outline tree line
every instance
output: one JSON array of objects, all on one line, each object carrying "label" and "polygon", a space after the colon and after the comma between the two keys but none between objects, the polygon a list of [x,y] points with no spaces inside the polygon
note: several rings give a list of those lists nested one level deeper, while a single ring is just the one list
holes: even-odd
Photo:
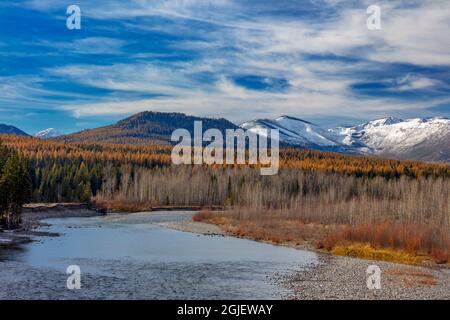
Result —
[{"label": "tree line", "polygon": [[[129,183],[134,183],[140,173],[148,179],[156,179],[173,167],[171,163],[171,146],[161,145],[133,145],[111,144],[70,143],[7,135],[1,137],[5,146],[22,157],[29,159],[31,186],[31,202],[86,202],[107,190],[111,195],[111,183],[115,184],[117,189],[113,193],[118,195]],[[385,180],[396,180],[406,177],[413,179],[429,178],[433,179],[450,177],[450,166],[445,164],[434,164],[417,161],[409,161],[389,160],[372,157],[361,157],[344,155],[336,153],[294,149],[280,149],[280,167],[285,172],[320,172],[371,180],[378,178]],[[225,170],[231,170],[245,179],[245,169],[249,166],[208,165],[185,168],[178,171],[174,169],[170,172],[215,172],[216,178]],[[185,196],[182,189],[167,197],[175,195],[181,199]],[[214,203],[218,193],[212,189],[210,203]],[[215,178],[205,177],[213,182]],[[236,182],[232,181],[233,187]]]},{"label": "tree line", "polygon": [[0,224],[8,229],[16,227],[20,224],[20,216],[23,204],[30,200],[32,184],[31,181],[31,171],[28,159],[22,156],[16,151],[2,145],[0,140]]}]

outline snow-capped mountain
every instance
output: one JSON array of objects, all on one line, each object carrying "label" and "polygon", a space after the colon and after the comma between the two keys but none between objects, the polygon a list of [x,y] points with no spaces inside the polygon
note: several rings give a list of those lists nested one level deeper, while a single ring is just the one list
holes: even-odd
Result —
[{"label": "snow-capped mountain", "polygon": [[34,136],[38,138],[47,139],[49,139],[57,137],[63,135],[62,133],[57,130],[53,128],[50,128],[46,129],[36,133]]},{"label": "snow-capped mountain", "polygon": [[441,117],[427,118],[419,118],[403,120],[397,118],[390,117],[372,121],[353,127],[342,127],[328,130],[341,142],[364,153],[404,159],[412,159],[432,161],[450,161],[450,119]]},{"label": "snow-capped mountain", "polygon": [[280,142],[290,145],[320,150],[329,150],[343,152],[354,153],[352,149],[337,140],[335,135],[312,123],[298,118],[284,115],[273,120],[265,119],[261,119],[245,122],[239,126],[244,129],[259,135],[266,135],[268,129],[278,129],[280,136]]},{"label": "snow-capped mountain", "polygon": [[353,154],[374,155],[392,158],[417,160],[450,162],[450,119],[441,117],[427,118],[420,118],[404,120],[398,118],[390,117],[375,120],[352,127],[341,127],[326,130],[317,125],[304,120],[288,116],[282,116],[274,120],[262,119],[242,123],[240,127],[259,135],[265,135],[267,129],[278,129],[280,133],[280,142],[289,145],[318,150],[334,151]]}]

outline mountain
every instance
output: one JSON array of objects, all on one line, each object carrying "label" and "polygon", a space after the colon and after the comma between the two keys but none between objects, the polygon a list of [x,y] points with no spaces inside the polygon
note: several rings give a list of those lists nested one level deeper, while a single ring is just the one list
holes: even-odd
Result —
[{"label": "mountain", "polygon": [[329,130],[340,142],[346,145],[366,154],[371,154],[402,159],[410,159],[430,161],[439,161],[450,162],[450,119],[441,117],[427,118],[419,118],[403,120],[397,118],[389,117],[372,121],[353,127],[342,127]]},{"label": "mountain", "polygon": [[392,158],[431,161],[450,162],[450,120],[442,117],[410,119],[406,120],[390,117],[375,120],[352,127],[342,127],[326,130],[310,122],[297,118],[285,115],[273,120],[261,119],[251,121],[241,124],[241,128],[248,130],[257,134],[264,134],[264,129],[278,129],[280,133],[280,142],[288,145],[318,150],[333,151],[352,154],[373,155]]},{"label": "mountain", "polygon": [[49,128],[47,129],[46,129],[36,133],[34,136],[38,138],[47,139],[55,138],[62,135],[62,133],[57,130],[53,128]]},{"label": "mountain", "polygon": [[333,151],[349,153],[355,153],[354,149],[340,142],[335,135],[310,122],[297,118],[285,115],[273,120],[267,119],[260,119],[247,122],[240,125],[240,127],[259,135],[266,135],[264,130],[273,129],[278,129],[280,136],[280,142],[287,145],[311,149]]},{"label": "mountain", "polygon": [[215,128],[225,132],[226,129],[237,129],[236,125],[223,118],[217,119],[191,116],[180,113],[170,113],[152,112],[148,111],[137,114],[111,125],[94,129],[91,129],[76,133],[55,138],[58,140],[69,142],[83,142],[126,143],[134,144],[139,143],[159,143],[166,144],[170,143],[171,136],[173,131],[180,128],[188,130],[193,136],[194,126],[194,121],[202,121],[204,131],[211,128]]},{"label": "mountain", "polygon": [[0,134],[9,134],[21,136],[28,136],[28,134],[21,130],[13,126],[8,125],[4,124],[0,124]]},{"label": "mountain", "polygon": [[[339,152],[349,154],[372,155],[392,158],[418,160],[450,162],[450,119],[438,117],[423,119],[419,118],[406,120],[391,117],[375,120],[352,127],[341,127],[327,130],[313,123],[294,117],[284,115],[273,120],[267,119],[259,119],[243,123],[239,127],[259,135],[265,134],[263,129],[278,129],[280,134],[280,146],[290,146],[318,150]],[[191,116],[179,113],[142,112],[111,125],[54,138],[59,141],[74,142],[109,143],[125,143],[129,144],[146,143],[154,143],[166,144],[170,143],[171,134],[176,129],[185,128],[193,135],[194,121],[202,121],[204,131],[211,128],[217,128],[223,132],[227,129],[237,129],[238,127],[226,119],[215,119]]]}]

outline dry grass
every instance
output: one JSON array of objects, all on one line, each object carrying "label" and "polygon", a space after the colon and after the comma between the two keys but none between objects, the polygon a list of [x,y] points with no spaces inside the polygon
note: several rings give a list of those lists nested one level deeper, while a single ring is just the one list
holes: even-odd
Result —
[{"label": "dry grass", "polygon": [[[319,247],[324,248],[333,252],[343,252],[343,248],[349,248],[349,255],[353,255],[349,244],[356,243],[362,243],[367,244],[375,251],[385,247],[389,250],[396,250],[400,253],[405,253],[410,256],[427,256],[432,258],[437,263],[447,263],[450,258],[450,234],[446,226],[438,225],[432,223],[428,224],[419,224],[403,223],[392,221],[386,221],[386,222],[374,224],[363,224],[349,225],[332,228],[323,240],[319,243]],[[407,261],[411,260],[402,254],[399,258],[393,256],[391,261],[396,261],[404,259]],[[358,253],[360,257],[365,257],[366,253],[363,251]],[[366,254],[372,254],[371,252]]]},{"label": "dry grass", "polygon": [[248,238],[260,241],[270,242],[276,244],[288,244],[296,246],[302,245],[311,248],[315,247],[310,243],[314,243],[325,236],[327,227],[321,224],[305,223],[299,220],[293,219],[280,219],[276,214],[269,218],[267,217],[263,220],[240,219],[236,212],[218,212],[214,213],[202,211],[195,215],[192,220],[211,223],[219,226],[226,232],[235,236]]}]

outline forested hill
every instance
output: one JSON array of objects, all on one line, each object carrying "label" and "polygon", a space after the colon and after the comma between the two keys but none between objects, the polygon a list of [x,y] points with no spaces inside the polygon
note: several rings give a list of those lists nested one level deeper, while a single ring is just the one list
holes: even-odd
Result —
[{"label": "forested hill", "polygon": [[[172,146],[167,145],[111,144],[71,143],[27,137],[8,135],[0,135],[0,139],[6,147],[15,150],[22,156],[28,158],[32,169],[33,202],[61,202],[86,201],[102,189],[105,177],[105,167],[113,171],[117,181],[121,181],[122,171],[126,168],[143,169],[152,171],[172,167],[171,156]],[[378,177],[388,180],[408,177],[412,179],[429,178],[450,178],[450,165],[434,164],[412,161],[385,160],[373,157],[364,157],[348,156],[336,153],[293,149],[281,149],[280,154],[280,171],[289,170],[307,172],[320,172],[372,179]],[[222,166],[211,166],[212,172],[221,172],[226,167]],[[186,165],[186,171],[205,169],[201,167],[194,168]],[[227,166],[237,170],[246,168],[251,169],[246,166]]]},{"label": "forested hill", "polygon": [[236,129],[237,126],[224,118],[216,119],[191,116],[179,113],[143,112],[120,121],[115,124],[99,128],[91,129],[57,138],[58,141],[71,142],[108,143],[129,144],[150,143],[159,144],[169,144],[172,132],[177,129],[181,128],[186,129],[193,134],[195,121],[202,121],[203,129],[216,128],[223,132],[227,129]]},{"label": "forested hill", "polygon": [[0,134],[11,134],[21,136],[28,136],[28,134],[21,130],[13,126],[4,124],[0,124]]}]

